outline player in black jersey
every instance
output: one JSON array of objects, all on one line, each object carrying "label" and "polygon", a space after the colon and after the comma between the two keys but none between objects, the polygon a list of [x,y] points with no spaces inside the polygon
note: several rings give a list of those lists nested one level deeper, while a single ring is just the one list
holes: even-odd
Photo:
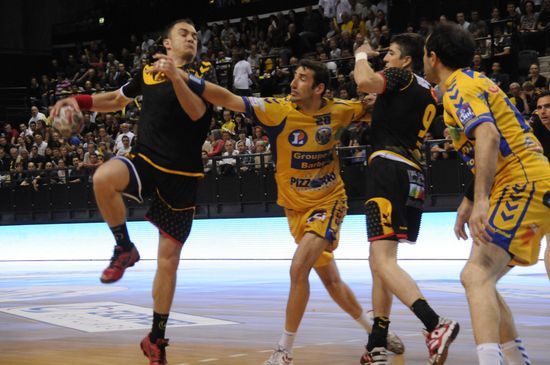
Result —
[{"label": "player in black jersey", "polygon": [[436,103],[433,90],[428,82],[414,74],[413,70],[422,70],[423,40],[418,34],[407,33],[393,36],[388,53],[384,58],[386,68],[380,73],[375,73],[368,63],[368,57],[379,55],[367,44],[357,49],[354,76],[360,91],[378,94],[373,111],[371,129],[371,140],[373,151],[369,158],[370,177],[368,182],[366,212],[368,239],[371,243],[369,262],[373,279],[372,300],[375,318],[373,329],[360,363],[366,364],[385,365],[387,361],[386,340],[393,294],[413,311],[426,327],[425,335],[429,353],[429,364],[443,364],[446,358],[448,346],[457,335],[459,326],[457,322],[441,317],[435,313],[424,298],[415,282],[397,263],[397,247],[399,242],[414,243],[418,236],[424,198],[424,184],[423,157],[421,149],[423,139],[436,113]]},{"label": "player in black jersey", "polygon": [[[114,235],[116,243],[110,265],[105,269],[101,277],[102,283],[113,283],[121,278],[125,270],[139,260],[139,253],[129,237],[125,221],[125,207],[122,194],[143,202],[143,197],[152,196],[152,203],[145,217],[159,229],[158,266],[153,286],[154,314],[152,332],[141,341],[141,348],[152,365],[167,364],[165,349],[169,341],[165,338],[165,328],[175,291],[177,271],[182,247],[188,236],[192,225],[198,178],[203,176],[201,154],[202,144],[209,128],[211,113],[201,98],[196,95],[179,76],[179,70],[192,62],[197,52],[197,33],[192,22],[186,19],[173,22],[166,29],[162,39],[167,55],[157,55],[156,65],[146,66],[129,82],[116,91],[65,99],[57,103],[51,113],[55,116],[61,106],[69,104],[77,109],[104,112],[121,110],[139,95],[143,95],[143,99],[137,143],[129,158],[118,156],[103,164],[93,176],[93,186],[98,207]],[[162,70],[153,73],[152,69]]]},{"label": "player in black jersey", "polygon": [[[550,160],[550,91],[544,91],[539,96],[537,100],[536,112],[534,113],[532,126],[533,132],[542,145],[545,156]],[[545,252],[544,259],[547,274],[550,280],[550,232],[546,236],[546,242],[547,244]],[[550,197],[548,203],[550,205]]]}]

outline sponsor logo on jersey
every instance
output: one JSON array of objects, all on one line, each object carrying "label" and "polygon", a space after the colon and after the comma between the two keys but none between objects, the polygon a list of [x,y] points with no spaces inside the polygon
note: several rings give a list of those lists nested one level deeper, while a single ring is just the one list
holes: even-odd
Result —
[{"label": "sponsor logo on jersey", "polygon": [[336,174],[333,172],[323,176],[310,178],[311,177],[290,177],[290,185],[297,190],[319,190],[327,187],[333,185],[336,181]]},{"label": "sponsor logo on jersey", "polygon": [[475,114],[469,103],[465,102],[464,102],[457,111],[457,115],[461,123],[464,124],[469,121],[475,118]]},{"label": "sponsor logo on jersey", "polygon": [[300,129],[296,129],[298,130],[294,130],[289,134],[288,139],[289,143],[294,146],[297,147],[303,146],[307,143],[308,139],[306,132]]},{"label": "sponsor logo on jersey", "polygon": [[330,125],[331,121],[331,114],[329,113],[321,115],[319,115],[314,117],[317,125]]},{"label": "sponsor logo on jersey", "polygon": [[323,145],[327,144],[330,142],[332,135],[332,128],[328,127],[321,127],[319,128],[318,128],[315,134],[315,139],[318,144]]},{"label": "sponsor logo on jersey", "polygon": [[492,86],[489,86],[488,90],[492,93],[498,93],[500,89],[499,88],[499,87],[495,85],[490,85]]},{"label": "sponsor logo on jersey", "polygon": [[153,85],[163,83],[167,81],[166,76],[162,73],[161,72],[149,73],[145,72],[154,66],[145,65],[147,66],[144,66],[142,76],[143,74],[143,80],[146,85]]},{"label": "sponsor logo on jersey", "polygon": [[310,224],[317,220],[322,221],[326,220],[327,214],[326,210],[316,210],[311,213],[311,214],[307,219],[307,223]]},{"label": "sponsor logo on jersey", "polygon": [[333,161],[333,152],[331,148],[330,150],[311,152],[296,151],[292,151],[291,164],[292,168],[301,170],[316,169],[321,168],[329,164]]}]

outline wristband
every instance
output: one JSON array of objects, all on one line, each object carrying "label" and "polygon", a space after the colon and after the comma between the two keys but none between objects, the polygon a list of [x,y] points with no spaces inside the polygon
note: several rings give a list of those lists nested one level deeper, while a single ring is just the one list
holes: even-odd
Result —
[{"label": "wristband", "polygon": [[363,60],[368,60],[368,56],[366,52],[360,52],[355,55],[355,59],[356,61]]},{"label": "wristband", "polygon": [[205,83],[204,79],[198,77],[192,74],[189,74],[189,76],[188,85],[193,92],[199,96],[201,96],[204,91],[205,87]]},{"label": "wristband", "polygon": [[83,94],[85,95],[78,95],[74,96],[75,101],[76,100],[81,111],[90,111],[93,106],[93,99],[91,95]]}]

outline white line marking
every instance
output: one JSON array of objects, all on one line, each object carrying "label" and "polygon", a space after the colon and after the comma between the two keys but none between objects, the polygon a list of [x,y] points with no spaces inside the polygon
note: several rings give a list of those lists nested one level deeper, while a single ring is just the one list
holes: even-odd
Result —
[{"label": "white line marking", "polygon": [[304,346],[293,346],[294,349],[300,349],[306,347]]},{"label": "white line marking", "polygon": [[262,350],[258,351],[258,353],[262,353],[273,352],[273,349],[269,349],[271,350]]},{"label": "white line marking", "polygon": [[332,342],[325,342],[323,343],[318,343],[314,345],[316,346],[323,346],[335,344]]},{"label": "white line marking", "polygon": [[248,356],[248,354],[243,353],[240,353],[236,354],[230,355],[227,357],[231,358],[234,358]]},{"label": "white line marking", "polygon": [[198,362],[204,363],[216,361],[220,360],[217,358],[208,358],[206,359],[201,360]]}]

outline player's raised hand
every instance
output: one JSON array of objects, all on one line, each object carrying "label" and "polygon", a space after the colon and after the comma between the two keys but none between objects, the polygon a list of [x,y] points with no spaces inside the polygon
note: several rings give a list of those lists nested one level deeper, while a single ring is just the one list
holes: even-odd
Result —
[{"label": "player's raised hand", "polygon": [[372,49],[372,47],[368,43],[362,45],[355,50],[355,54],[361,53],[362,52],[366,53],[369,58],[379,56],[380,53],[377,51]]},{"label": "player's raised hand", "polygon": [[152,74],[156,73],[160,73],[160,74],[168,79],[172,80],[177,77],[178,77],[179,73],[178,69],[175,64],[173,58],[165,54],[158,53],[153,56],[156,60],[153,64],[152,67],[148,68],[146,72]]},{"label": "player's raised hand", "polygon": [[77,113],[81,112],[80,108],[78,104],[77,100],[72,97],[67,97],[56,102],[51,111],[50,114],[51,117],[54,118],[58,115],[61,108],[66,105],[69,105],[73,107]]},{"label": "player's raised hand", "polygon": [[454,227],[454,231],[457,238],[458,239],[468,240],[468,234],[466,233],[465,226],[468,222],[470,218],[472,211],[473,207],[473,203],[468,199],[464,197],[458,209]]}]

